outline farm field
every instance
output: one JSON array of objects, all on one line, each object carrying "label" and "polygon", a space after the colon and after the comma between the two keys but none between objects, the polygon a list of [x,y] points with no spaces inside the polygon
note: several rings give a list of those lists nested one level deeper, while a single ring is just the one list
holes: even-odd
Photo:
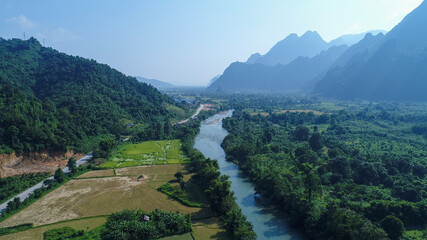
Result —
[{"label": "farm field", "polygon": [[165,141],[148,141],[137,144],[127,144],[123,146],[111,157],[110,161],[101,164],[101,168],[119,168],[136,166],[145,165],[153,165],[158,164],[162,165],[169,164],[181,164],[188,163],[188,158],[184,154],[181,149],[181,144],[180,140],[167,140]]},{"label": "farm field", "polygon": [[114,170],[112,169],[108,169],[106,170],[101,170],[88,172],[81,175],[76,178],[88,178],[103,177],[114,176]]},{"label": "farm field", "polygon": [[[206,208],[193,208],[184,206],[155,189],[160,186],[171,180],[175,179],[174,175],[177,171],[180,165],[164,165],[162,166],[147,166],[141,167],[120,169],[118,172],[119,176],[87,179],[78,179],[72,180],[48,194],[30,206],[0,223],[0,227],[7,227],[14,226],[25,223],[32,223],[36,226],[44,225],[62,221],[87,217],[103,215],[108,215],[126,209],[142,209],[148,211],[158,209],[175,212],[176,211],[187,214],[191,214],[193,218],[197,219],[211,216],[211,211]],[[142,175],[144,177],[138,181],[138,177]]]},{"label": "farm field", "polygon": [[37,227],[32,229],[8,235],[0,236],[0,240],[43,240],[43,233],[49,230],[63,227],[68,226],[73,228],[77,230],[83,230],[90,231],[102,225],[107,221],[106,217],[96,217],[94,218],[84,219],[80,219],[72,221],[69,221],[61,223],[52,224],[50,225]]}]

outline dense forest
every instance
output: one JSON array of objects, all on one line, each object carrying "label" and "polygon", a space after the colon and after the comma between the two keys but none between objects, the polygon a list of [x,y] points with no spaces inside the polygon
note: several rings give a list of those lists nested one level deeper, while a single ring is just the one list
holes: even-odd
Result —
[{"label": "dense forest", "polygon": [[[231,133],[224,141],[222,145],[226,152],[228,160],[235,161],[250,177],[255,184],[257,194],[271,201],[289,214],[292,224],[302,229],[309,237],[317,239],[398,239],[403,236],[411,240],[411,233],[421,239],[426,236],[427,212],[427,172],[426,125],[427,116],[423,107],[404,109],[401,105],[385,104],[366,104],[361,108],[347,105],[349,110],[335,110],[331,113],[295,111],[277,111],[276,107],[283,103],[289,102],[288,107],[292,108],[304,101],[275,98],[260,100],[261,96],[252,101],[245,98],[241,101],[230,102],[230,106],[236,109],[232,118],[224,120],[223,126]],[[309,100],[305,100],[305,105],[317,106]],[[255,113],[264,106],[262,114]]]},{"label": "dense forest", "polygon": [[91,151],[103,136],[109,135],[118,136],[126,129],[125,124],[137,125],[141,133],[147,126],[162,125],[175,116],[170,109],[188,110],[186,106],[175,102],[170,98],[162,94],[152,86],[139,82],[134,78],[128,77],[104,64],[100,64],[93,60],[70,56],[49,48],[44,48],[34,37],[26,41],[18,39],[0,41],[0,113],[0,153],[7,153],[16,152],[63,151],[70,149],[81,151]]}]

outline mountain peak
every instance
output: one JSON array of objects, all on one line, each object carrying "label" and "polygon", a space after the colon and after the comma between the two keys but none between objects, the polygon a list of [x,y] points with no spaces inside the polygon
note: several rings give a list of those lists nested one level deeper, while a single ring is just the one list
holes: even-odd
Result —
[{"label": "mountain peak", "polygon": [[307,31],[300,37],[302,38],[313,37],[317,37],[321,38],[321,37],[317,31],[309,31],[311,30]]}]

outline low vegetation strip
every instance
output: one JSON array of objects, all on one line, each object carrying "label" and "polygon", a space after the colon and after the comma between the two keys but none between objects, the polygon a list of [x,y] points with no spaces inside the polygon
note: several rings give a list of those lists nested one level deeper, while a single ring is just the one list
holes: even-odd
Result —
[{"label": "low vegetation strip", "polygon": [[121,147],[110,159],[110,160],[102,164],[101,163],[101,168],[120,168],[127,167],[144,165],[167,164],[179,164],[188,163],[188,159],[182,151],[181,148],[181,144],[180,140],[166,140],[164,141],[148,141],[136,144],[126,144]]},{"label": "low vegetation strip", "polygon": [[200,207],[200,208],[204,206],[202,203],[197,203],[189,200],[189,195],[187,192],[187,191],[182,190],[180,186],[174,186],[169,183],[162,185],[158,190],[164,193],[183,204],[190,207]]},{"label": "low vegetation strip", "polygon": [[81,230],[90,231],[106,223],[108,217],[104,216],[98,216],[94,217],[78,219],[50,224],[41,226],[33,227],[26,229],[21,228],[19,231],[2,236],[0,236],[0,240],[43,240],[43,234],[47,231],[51,229],[55,229],[65,227],[70,227],[76,230]]}]

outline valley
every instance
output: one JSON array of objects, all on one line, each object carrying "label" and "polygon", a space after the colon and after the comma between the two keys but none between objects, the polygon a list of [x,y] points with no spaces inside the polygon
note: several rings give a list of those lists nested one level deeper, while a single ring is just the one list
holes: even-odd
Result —
[{"label": "valley", "polygon": [[230,240],[426,240],[427,234],[427,0],[402,1],[243,1],[133,1],[125,4],[118,1],[48,1],[42,4],[29,1],[5,0],[0,3],[0,173],[0,240],[205,240],[209,239]]}]

